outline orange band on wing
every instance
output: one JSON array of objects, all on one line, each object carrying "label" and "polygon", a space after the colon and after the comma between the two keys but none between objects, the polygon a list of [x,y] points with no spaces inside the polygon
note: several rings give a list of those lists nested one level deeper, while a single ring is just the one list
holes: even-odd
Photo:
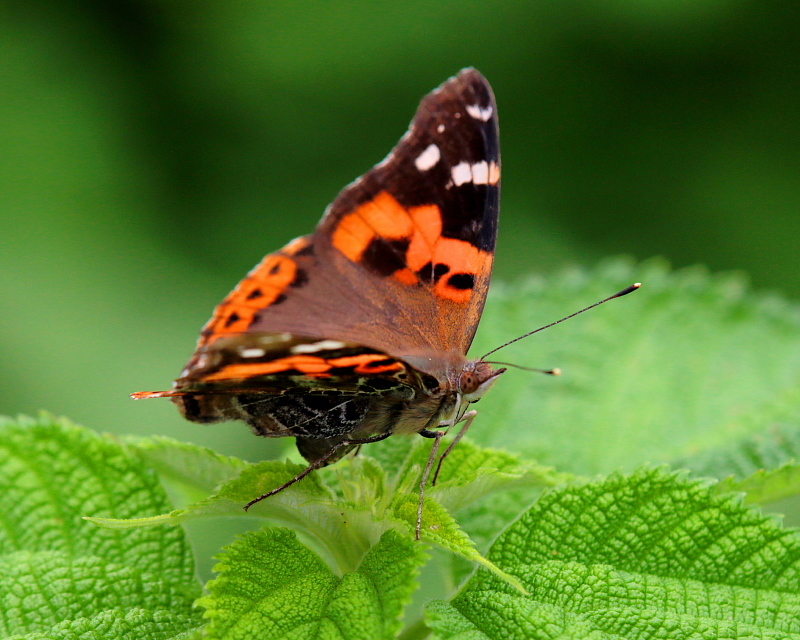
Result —
[{"label": "orange band on wing", "polygon": [[177,394],[173,391],[158,391],[156,392],[137,392],[130,394],[132,398],[136,400],[143,399],[159,398],[164,397],[169,397]]},{"label": "orange band on wing", "polygon": [[398,239],[410,237],[413,231],[413,221],[407,210],[387,191],[382,191],[374,199],[363,204],[342,218],[334,230],[332,245],[353,261],[359,261],[370,243],[376,238]]},{"label": "orange band on wing", "polygon": [[214,316],[204,329],[202,335],[209,335],[203,344],[213,341],[224,335],[245,332],[251,325],[257,312],[276,302],[297,277],[298,273],[297,262],[286,253],[296,253],[309,245],[310,241],[305,237],[296,239],[279,252],[266,256],[216,309]]},{"label": "orange band on wing", "polygon": [[270,375],[287,371],[294,370],[304,373],[315,374],[324,373],[332,368],[323,358],[312,356],[299,356],[291,356],[268,362],[240,363],[228,365],[220,370],[203,378],[204,382],[220,380],[239,379]]},{"label": "orange band on wing", "polygon": [[[237,363],[229,365],[203,378],[203,382],[209,382],[222,380],[245,379],[276,374],[289,371],[295,371],[314,377],[328,377],[330,370],[337,368],[352,368],[356,374],[372,374],[403,369],[402,363],[395,361],[387,362],[388,357],[383,354],[361,354],[353,356],[348,356],[327,360],[321,357],[306,355],[294,355],[268,362]],[[387,363],[370,367],[371,363],[380,361]]]},{"label": "orange band on wing", "polygon": [[[355,373],[362,374],[370,374],[401,370],[404,366],[401,362],[395,361],[391,361],[385,354],[373,353],[371,354],[362,354],[351,356],[346,356],[339,358],[327,360],[333,367],[354,367]],[[379,362],[386,362],[385,364],[376,366],[371,364]]]},{"label": "orange band on wing", "polygon": [[[390,276],[396,281],[408,286],[419,284],[421,272],[436,265],[447,266],[446,273],[435,281],[434,290],[436,295],[463,304],[469,301],[473,293],[473,288],[463,285],[471,279],[473,285],[480,276],[491,268],[492,254],[479,249],[470,242],[442,236],[443,227],[441,210],[436,204],[426,205],[405,209],[388,191],[382,191],[372,200],[363,204],[342,218],[334,228],[332,244],[352,261],[360,262],[372,242],[377,239],[390,240],[408,240],[408,246],[405,256],[407,267],[396,271]],[[462,286],[456,286],[450,280],[450,275],[459,274],[454,282]]]},{"label": "orange band on wing", "polygon": [[399,281],[402,284],[410,286],[415,285],[419,283],[419,278],[412,270],[408,268],[404,268],[395,272],[392,276],[395,280]]}]

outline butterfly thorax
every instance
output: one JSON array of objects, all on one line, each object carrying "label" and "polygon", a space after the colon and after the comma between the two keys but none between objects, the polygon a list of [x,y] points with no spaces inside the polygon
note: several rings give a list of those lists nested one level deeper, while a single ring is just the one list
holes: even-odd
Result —
[{"label": "butterfly thorax", "polygon": [[411,378],[419,381],[412,386],[413,395],[404,396],[396,391],[390,392],[374,405],[375,410],[366,416],[354,437],[364,437],[386,433],[399,434],[427,433],[441,427],[450,427],[460,421],[472,403],[477,402],[506,369],[493,369],[491,364],[478,360],[469,360],[455,353],[422,356],[429,371],[439,366],[444,369],[442,376],[438,378],[413,368],[410,363],[420,364],[419,357],[408,357],[403,359]]}]

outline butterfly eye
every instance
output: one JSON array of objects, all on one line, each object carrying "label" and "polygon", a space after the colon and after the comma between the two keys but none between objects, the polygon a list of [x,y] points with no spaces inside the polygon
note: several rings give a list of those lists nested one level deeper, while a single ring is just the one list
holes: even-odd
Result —
[{"label": "butterfly eye", "polygon": [[470,394],[475,392],[480,385],[478,378],[473,371],[464,371],[460,374],[459,381],[459,388],[462,394]]}]

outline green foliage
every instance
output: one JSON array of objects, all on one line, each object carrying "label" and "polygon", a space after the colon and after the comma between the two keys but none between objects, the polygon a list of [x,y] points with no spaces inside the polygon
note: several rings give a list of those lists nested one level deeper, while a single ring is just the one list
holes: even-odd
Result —
[{"label": "green foliage", "polygon": [[[278,441],[256,441],[237,425],[208,428],[186,423],[168,402],[132,403],[131,391],[164,388],[180,371],[213,308],[264,254],[311,230],[337,191],[385,155],[402,134],[420,97],[463,66],[474,65],[492,81],[499,103],[504,177],[495,279],[536,272],[551,273],[575,261],[590,265],[606,254],[661,255],[681,266],[702,262],[716,269],[743,269],[759,285],[799,297],[797,247],[800,243],[797,82],[800,65],[795,2],[713,1],[513,2],[357,0],[327,3],[317,0],[230,2],[35,2],[3,2],[0,14],[0,87],[0,203],[0,298],[3,308],[0,336],[0,412],[14,414],[45,407],[114,433],[165,434],[255,461],[275,455]],[[550,423],[589,419],[593,417],[572,412]],[[541,356],[556,333],[537,338]],[[563,385],[546,384],[542,398]],[[575,367],[554,357],[567,374]],[[560,328],[567,341],[574,328]]]},{"label": "green foliage", "polygon": [[800,536],[728,496],[720,496],[704,483],[658,469],[638,471],[629,476],[615,475],[605,480],[562,488],[546,495],[498,538],[488,555],[501,567],[519,577],[530,593],[523,596],[484,571],[478,572],[451,603],[435,602],[428,608],[428,623],[441,640],[525,638],[591,638],[595,640],[623,638],[796,638],[800,629]]},{"label": "green foliage", "polygon": [[[391,476],[371,458],[366,456],[343,462],[290,487],[249,509],[247,516],[293,527],[324,555],[333,559],[338,570],[343,573],[355,571],[365,555],[387,531],[395,529],[409,535],[415,531],[419,498],[414,491],[420,482],[421,471],[427,459],[430,444],[422,439],[406,440],[404,453],[395,445],[386,445],[404,461]],[[424,505],[422,535],[424,541],[473,562],[483,564],[513,583],[517,583],[478,553],[474,543],[450,514],[472,504],[501,489],[522,485],[531,488],[554,485],[563,477],[549,469],[532,464],[522,464],[512,456],[503,452],[479,449],[469,443],[465,443],[455,450],[437,485],[429,490]],[[242,506],[255,496],[265,493],[293,478],[304,468],[300,465],[269,461],[250,466],[212,491],[207,497],[183,509],[145,518],[112,518],[90,517],[91,521],[111,529],[124,530],[222,516],[243,516]],[[229,459],[211,458],[209,451],[196,448],[198,476],[196,485],[186,492],[199,491],[206,475],[202,460],[233,468]],[[188,472],[181,475],[185,486],[189,486],[191,475],[184,456],[178,456],[175,463]],[[168,458],[160,458],[163,472],[171,478],[181,473],[170,469]],[[190,446],[180,445],[180,450],[191,459]],[[152,446],[137,440],[137,446],[150,450]],[[373,447],[380,456],[382,447],[377,445]]]},{"label": "green foliage", "polygon": [[[244,512],[243,504],[294,477],[304,466],[281,460],[254,464],[166,438],[110,439],[48,416],[0,423],[0,638],[277,638],[312,640],[374,638],[488,640],[503,638],[800,638],[800,535],[752,507],[800,495],[800,424],[797,398],[800,327],[797,310],[785,303],[748,294],[736,280],[715,278],[696,272],[669,274],[657,263],[638,269],[613,261],[594,274],[568,273],[548,284],[532,280],[495,292],[481,339],[486,350],[502,335],[560,316],[578,299],[590,302],[643,276],[644,290],[575,321],[569,337],[525,341],[502,359],[564,368],[562,379],[509,371],[487,397],[471,433],[478,443],[464,439],[445,462],[437,485],[426,489],[421,541],[414,540],[420,479],[430,448],[423,438],[391,438],[318,472]],[[250,527],[217,555],[216,576],[201,589],[181,524],[222,522],[223,517]],[[521,456],[485,446],[492,443],[523,452]],[[624,470],[589,479],[616,466]],[[683,472],[653,465],[669,462]]]},{"label": "green foliage", "polygon": [[221,575],[208,584],[210,594],[199,601],[211,622],[207,630],[210,637],[230,639],[260,637],[335,638],[374,640],[394,638],[401,627],[400,617],[416,586],[415,578],[426,557],[423,547],[391,530],[387,531],[365,555],[356,570],[337,577],[323,560],[298,541],[294,533],[286,529],[274,528],[246,534],[225,549],[215,570]]},{"label": "green foliage", "polygon": [[222,483],[235,477],[247,466],[245,462],[236,458],[221,455],[206,448],[179,442],[165,437],[155,436],[151,438],[138,438],[130,437],[123,439],[130,451],[134,453],[147,465],[158,473],[162,483],[170,492],[173,504],[179,504],[192,501],[192,498],[204,497]]},{"label": "green foliage", "polygon": [[102,529],[81,519],[81,514],[114,514],[134,518],[159,513],[170,505],[153,471],[125,452],[119,444],[67,423],[44,415],[38,419],[3,420],[0,424],[0,502],[3,506],[0,524],[0,637],[41,638],[117,638],[172,639],[200,624],[200,615],[191,607],[201,588],[194,576],[192,555],[180,528],[141,529],[122,532]]}]

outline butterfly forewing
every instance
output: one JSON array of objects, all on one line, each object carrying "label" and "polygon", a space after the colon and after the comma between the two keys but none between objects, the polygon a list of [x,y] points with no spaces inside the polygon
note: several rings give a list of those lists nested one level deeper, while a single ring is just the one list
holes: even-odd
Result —
[{"label": "butterfly forewing", "polygon": [[357,342],[399,357],[422,350],[466,353],[474,335],[486,297],[492,265],[497,227],[500,161],[496,107],[489,85],[476,70],[466,70],[424,99],[406,135],[386,159],[346,189],[334,201],[308,245],[294,255],[300,278],[282,272],[280,283],[289,282],[274,302],[259,311],[247,331],[285,331]]}]

